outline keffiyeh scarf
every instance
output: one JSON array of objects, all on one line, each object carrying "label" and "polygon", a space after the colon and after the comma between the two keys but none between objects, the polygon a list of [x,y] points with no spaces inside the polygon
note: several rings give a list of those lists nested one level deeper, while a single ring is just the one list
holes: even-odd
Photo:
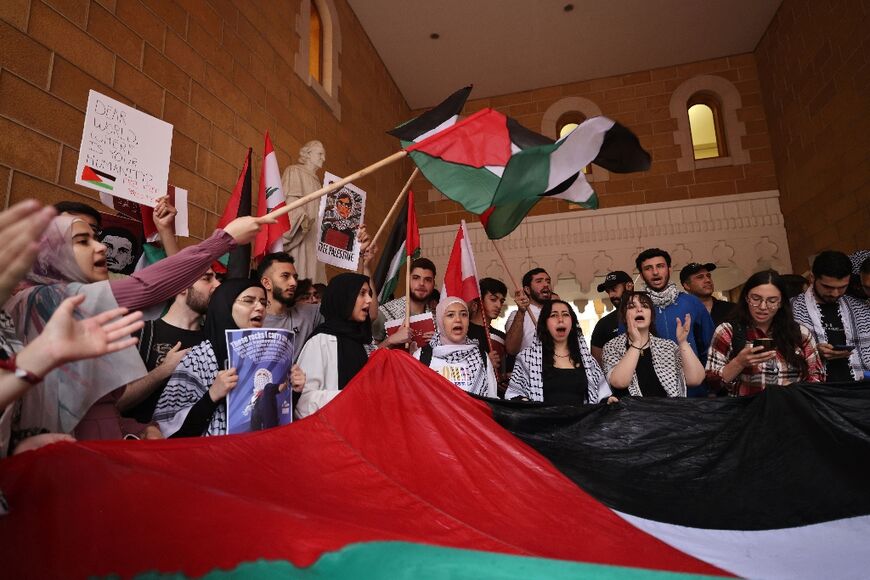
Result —
[{"label": "keffiyeh scarf", "polygon": [[[193,406],[206,394],[215,380],[220,369],[215,353],[210,341],[206,340],[192,348],[174,371],[160,397],[153,416],[165,437],[169,437],[180,429]],[[225,400],[221,400],[218,404],[212,416],[205,435],[222,435],[226,433],[226,407]]]},{"label": "keffiyeh scarf", "polygon": [[[650,336],[650,352],[654,369],[657,376],[668,397],[686,397],[686,385],[679,348],[673,341],[653,336]],[[621,335],[612,339],[604,346],[603,353],[604,371],[607,376],[626,354],[628,347],[625,335]],[[637,377],[637,373],[635,372],[629,385],[628,389],[630,396],[642,396]]]},{"label": "keffiyeh scarf", "polygon": [[665,309],[676,301],[680,291],[675,284],[670,283],[661,291],[656,291],[648,287],[646,290],[647,294],[651,297],[653,304],[659,309]]},{"label": "keffiyeh scarf", "polygon": [[[839,301],[839,312],[844,328],[847,343],[855,346],[848,359],[854,381],[858,381],[863,379],[864,372],[870,370],[870,305],[863,301],[844,294]],[[817,344],[828,342],[821,316],[822,315],[811,286],[804,294],[796,296],[792,301],[794,320],[810,329]]]},{"label": "keffiyeh scarf", "polygon": [[432,357],[444,360],[447,364],[462,367],[466,370],[470,379],[470,384],[466,391],[476,395],[488,396],[487,369],[476,340],[467,338],[464,344],[459,345],[446,343],[442,339],[440,331],[437,331],[428,344],[432,347]]},{"label": "keffiyeh scarf", "polygon": [[[539,340],[535,339],[533,345],[518,353],[505,398],[509,399],[519,396],[540,402],[544,401],[543,390],[543,359],[542,346]],[[587,376],[587,403],[598,403],[600,399],[611,393],[605,377],[598,364],[591,355],[582,337],[578,337],[581,354],[582,364]]]}]

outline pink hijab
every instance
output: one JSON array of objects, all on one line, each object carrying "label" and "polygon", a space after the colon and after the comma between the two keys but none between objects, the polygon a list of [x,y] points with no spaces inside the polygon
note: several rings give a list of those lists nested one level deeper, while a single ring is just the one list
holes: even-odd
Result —
[{"label": "pink hijab", "polygon": [[[118,307],[108,281],[89,283],[76,262],[72,242],[72,224],[81,219],[67,215],[61,215],[53,219],[40,242],[40,248],[32,269],[4,308],[14,321],[17,334],[25,345],[38,335],[64,298],[79,294],[86,295],[85,300],[76,312],[82,319]],[[146,370],[136,348],[129,348],[97,358],[68,363],[50,372],[40,384],[30,390],[21,400],[21,412],[13,431],[24,432],[45,429],[52,432],[71,432],[91,406],[104,395],[146,374]]]}]

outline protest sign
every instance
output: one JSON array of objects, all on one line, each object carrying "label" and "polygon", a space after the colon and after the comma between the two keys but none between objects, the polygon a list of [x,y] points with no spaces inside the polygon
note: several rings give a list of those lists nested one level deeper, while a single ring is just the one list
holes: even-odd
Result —
[{"label": "protest sign", "polygon": [[248,329],[226,330],[226,336],[229,368],[236,368],[239,378],[237,386],[228,393],[227,400],[227,434],[246,433],[263,427],[287,424],[292,420],[292,392],[289,385],[280,393],[278,387],[284,383],[288,383],[294,351],[294,338],[291,332],[285,329],[254,328]]},{"label": "protest sign", "polygon": [[[352,184],[348,184],[337,191],[321,197],[317,228],[318,235],[317,256],[319,261],[356,272],[360,255],[360,245],[357,235],[357,230],[364,220],[366,193]],[[341,178],[329,173],[324,174],[324,187]]]},{"label": "protest sign", "polygon": [[156,206],[156,200],[166,194],[172,139],[172,125],[97,92],[90,90],[78,161],[75,182],[82,186],[152,207]]}]

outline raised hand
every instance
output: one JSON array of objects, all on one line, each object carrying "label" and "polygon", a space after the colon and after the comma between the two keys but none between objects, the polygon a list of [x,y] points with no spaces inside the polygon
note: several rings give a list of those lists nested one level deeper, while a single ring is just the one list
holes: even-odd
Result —
[{"label": "raised hand", "polygon": [[217,402],[225,398],[228,393],[238,385],[238,375],[235,367],[230,369],[218,372],[216,379],[209,389],[208,393],[213,402]]},{"label": "raised hand", "polygon": [[24,200],[4,211],[0,212],[0,262],[3,266],[0,270],[0,304],[4,303],[11,295],[12,291],[30,269],[38,252],[40,237],[56,213],[53,207],[43,207],[35,200]]},{"label": "raised hand", "polygon": [[640,331],[637,327],[637,322],[634,316],[631,312],[628,312],[626,318],[626,332],[630,344],[636,347],[643,347]]},{"label": "raised hand", "polygon": [[168,196],[164,196],[158,200],[158,202],[153,211],[153,220],[156,228],[162,232],[171,232],[174,236],[174,226],[175,218],[178,212],[176,208],[171,203]]},{"label": "raised hand", "polygon": [[680,345],[686,342],[691,328],[691,316],[688,312],[685,316],[685,318],[682,322],[678,316],[676,319],[676,335],[677,343]]},{"label": "raised hand", "polygon": [[76,308],[84,302],[85,295],[77,295],[66,299],[60,304],[46,325],[43,331],[33,342],[41,345],[39,350],[52,367],[61,365],[67,362],[96,357],[121,350],[136,344],[137,339],[129,336],[143,327],[142,312],[128,313],[127,308],[116,308],[82,320],[75,320],[74,313]]},{"label": "raised hand", "polygon": [[517,307],[520,312],[526,312],[530,303],[530,301],[524,290],[517,290],[514,296]]}]

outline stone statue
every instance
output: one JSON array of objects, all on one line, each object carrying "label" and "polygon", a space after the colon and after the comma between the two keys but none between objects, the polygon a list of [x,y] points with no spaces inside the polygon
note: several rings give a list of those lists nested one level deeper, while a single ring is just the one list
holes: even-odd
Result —
[{"label": "stone statue", "polygon": [[[299,278],[309,278],[316,282],[326,282],[325,265],[317,260],[316,251],[318,236],[315,228],[321,199],[315,199],[289,212],[290,229],[284,236],[283,247],[294,259]],[[325,149],[321,142],[314,140],[308,142],[300,149],[297,163],[286,168],[282,177],[282,187],[288,204],[301,198],[321,188],[322,182],[317,173],[325,161]]]}]

